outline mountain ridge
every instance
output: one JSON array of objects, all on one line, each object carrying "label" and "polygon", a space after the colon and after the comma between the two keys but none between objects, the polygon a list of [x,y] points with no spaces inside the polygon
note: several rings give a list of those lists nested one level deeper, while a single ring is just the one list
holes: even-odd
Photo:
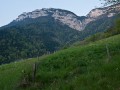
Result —
[{"label": "mountain ridge", "polygon": [[[96,8],[92,10],[85,16],[79,16],[72,12],[67,10],[53,8],[49,8],[37,9],[31,12],[25,12],[18,16],[19,17],[15,19],[14,22],[18,22],[23,20],[27,18],[34,18],[32,19],[36,18],[48,16],[53,17],[54,19],[59,21],[65,25],[68,25],[70,28],[80,31],[84,30],[88,23],[89,24],[91,22],[104,17],[112,17],[116,15],[116,14],[120,12],[120,4],[118,4],[115,6],[115,5],[102,8]],[[118,7],[117,8],[117,10],[114,10],[114,7]],[[85,17],[83,18],[81,20],[81,17]],[[109,12],[106,12],[107,11]]]}]

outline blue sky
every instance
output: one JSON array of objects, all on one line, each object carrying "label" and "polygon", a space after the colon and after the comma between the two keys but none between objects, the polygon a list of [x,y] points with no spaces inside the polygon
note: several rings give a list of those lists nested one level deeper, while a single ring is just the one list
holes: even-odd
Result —
[{"label": "blue sky", "polygon": [[17,18],[18,16],[19,15],[24,12],[28,12],[32,11],[36,9],[47,8],[59,8],[69,10],[80,16],[85,15],[91,10],[94,8],[102,6],[100,1],[98,0],[1,0],[0,3],[0,26],[1,26],[5,25],[9,23],[13,20]]}]

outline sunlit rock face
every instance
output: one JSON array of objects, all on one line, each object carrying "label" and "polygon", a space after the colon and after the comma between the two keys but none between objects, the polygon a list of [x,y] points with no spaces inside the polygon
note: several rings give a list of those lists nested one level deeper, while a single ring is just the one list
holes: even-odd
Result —
[{"label": "sunlit rock face", "polygon": [[56,20],[57,20],[66,25],[67,25],[72,28],[77,30],[81,30],[82,24],[81,20],[77,19],[80,17],[78,16],[73,13],[72,12],[60,9],[56,9],[50,8],[46,9],[48,8],[44,8],[42,9],[38,10],[40,9],[38,9],[34,11],[26,13],[24,13],[18,16],[18,19],[17,17],[16,21],[20,21],[25,19],[28,18],[36,18],[44,16],[48,16],[52,17]]},{"label": "sunlit rock face", "polygon": [[91,10],[86,16],[85,15],[83,19],[82,17],[82,20],[80,16],[78,16],[72,12],[65,10],[60,9],[48,8],[38,9],[34,11],[26,13],[25,11],[23,14],[19,15],[17,19],[14,21],[18,22],[27,18],[36,18],[43,17],[47,16],[52,17],[56,20],[62,23],[63,24],[68,26],[73,29],[81,31],[84,30],[84,29],[88,23],[89,23],[98,19],[105,17],[112,17],[118,13],[120,12],[120,4],[116,5],[115,7],[115,5],[107,7],[102,8],[98,8]]},{"label": "sunlit rock face", "polygon": [[95,9],[91,11],[90,12],[87,16],[89,18],[94,18],[94,19],[99,17],[100,16],[104,14],[104,10],[100,9]]},{"label": "sunlit rock face", "polygon": [[84,24],[84,27],[89,23],[96,20],[106,17],[109,17],[107,18],[115,16],[116,14],[120,13],[120,4],[116,4],[118,5],[114,5],[107,7],[101,8],[97,8],[92,10],[87,14],[85,19],[82,23]]}]

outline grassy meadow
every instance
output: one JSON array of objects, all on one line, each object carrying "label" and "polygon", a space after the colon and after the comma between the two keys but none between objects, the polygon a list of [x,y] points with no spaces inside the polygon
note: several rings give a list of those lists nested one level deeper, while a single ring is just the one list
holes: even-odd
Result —
[{"label": "grassy meadow", "polygon": [[[120,35],[117,35],[112,37],[98,41],[90,43],[86,45],[80,45],[78,44],[67,49],[62,50],[46,56],[44,56],[37,58],[33,58],[12,63],[3,65],[0,66],[0,90],[120,90]],[[34,74],[33,66],[36,62],[35,80],[33,80],[33,72]]]}]

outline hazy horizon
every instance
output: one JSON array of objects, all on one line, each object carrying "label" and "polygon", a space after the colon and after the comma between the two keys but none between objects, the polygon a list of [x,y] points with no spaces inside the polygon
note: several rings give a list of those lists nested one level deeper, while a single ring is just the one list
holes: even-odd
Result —
[{"label": "hazy horizon", "polygon": [[2,13],[1,12],[0,17],[1,23],[0,21],[0,26],[3,26],[9,23],[18,17],[18,15],[22,14],[24,12],[29,12],[33,11],[37,9],[48,8],[57,8],[71,11],[72,12],[79,16],[84,16],[90,12],[90,10],[94,9],[94,8],[102,6],[100,1],[98,0],[93,0],[87,1],[89,0],[83,0],[79,1],[79,0],[74,1],[70,1],[66,0],[67,1],[61,0],[41,0],[31,1],[25,0],[27,1],[21,0],[22,1],[11,0],[13,1],[3,0],[5,1],[1,1],[0,10]]}]

